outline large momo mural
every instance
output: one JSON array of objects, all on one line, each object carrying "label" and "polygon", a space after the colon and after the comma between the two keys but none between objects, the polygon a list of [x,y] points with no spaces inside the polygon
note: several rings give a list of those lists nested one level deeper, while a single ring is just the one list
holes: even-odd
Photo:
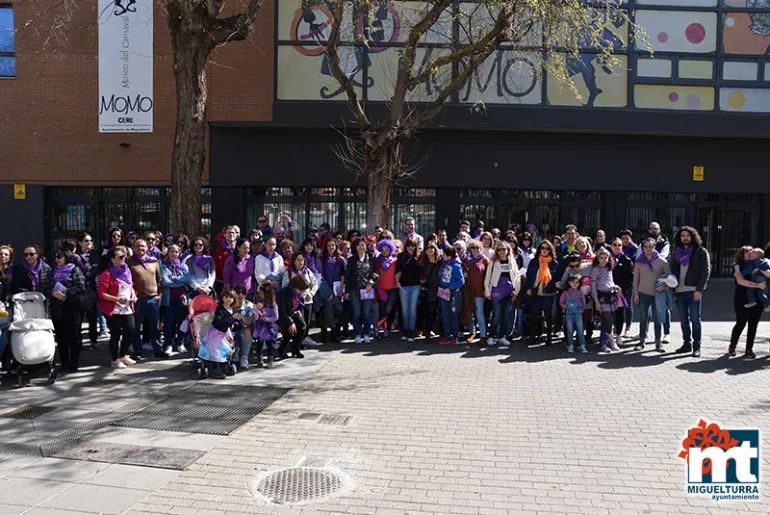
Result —
[{"label": "large momo mural", "polygon": [[[556,80],[543,80],[542,33],[535,29],[517,48],[501,47],[458,92],[454,101],[469,104],[514,104],[620,109],[715,111],[770,113],[770,0],[631,0],[623,3],[647,33],[654,55],[650,56],[645,46],[629,43],[629,31],[621,19],[605,32],[600,44],[613,46],[621,66],[610,69],[598,61],[590,46],[580,56],[566,60],[567,69],[579,95]],[[413,24],[418,21],[427,6],[426,2],[382,0],[365,11],[351,0],[341,29],[342,45],[340,49],[343,68],[352,80],[359,94],[371,101],[387,101],[391,98],[399,63],[399,45],[404,43]],[[330,70],[324,47],[332,27],[332,16],[323,1],[278,0],[277,27],[277,94],[279,100],[345,101],[345,97]],[[447,14],[434,25],[422,43],[417,56],[422,64],[447,51],[454,35],[472,32],[476,22],[483,22],[484,15],[471,1],[457,4],[467,16],[454,18]],[[430,101],[444,81],[451,79],[451,69],[410,91],[411,102]],[[361,44],[362,33],[370,43],[368,47]]]}]

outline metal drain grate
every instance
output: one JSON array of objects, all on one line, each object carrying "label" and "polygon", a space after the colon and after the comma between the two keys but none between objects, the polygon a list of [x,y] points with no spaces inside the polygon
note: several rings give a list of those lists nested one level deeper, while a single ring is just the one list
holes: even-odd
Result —
[{"label": "metal drain grate", "polygon": [[[20,455],[41,457],[43,455],[40,447],[32,444],[12,443],[0,443],[0,454]],[[0,463],[6,458],[0,457]]]},{"label": "metal drain grate", "polygon": [[286,504],[319,500],[327,497],[341,490],[346,482],[339,474],[328,470],[315,468],[290,468],[271,473],[258,482],[256,487],[257,491],[271,502],[278,504]]},{"label": "metal drain grate", "polygon": [[108,379],[104,378],[102,379],[98,379],[91,381],[82,384],[81,387],[107,389],[124,384],[127,382],[125,379]]},{"label": "metal drain grate", "polygon": [[325,425],[349,425],[353,418],[352,416],[340,415],[324,415],[319,418],[317,423]]},{"label": "metal drain grate", "polygon": [[303,413],[298,416],[298,419],[303,420],[314,420],[318,419],[321,415],[320,413]]},{"label": "metal drain grate", "polygon": [[0,415],[0,418],[10,418],[31,420],[57,409],[56,407],[33,405],[25,405],[18,408],[11,410]]},{"label": "metal drain grate", "polygon": [[282,388],[246,386],[218,386],[199,383],[111,424],[124,427],[208,434],[227,435],[259,413],[289,390]]},{"label": "metal drain grate", "polygon": [[308,456],[303,458],[297,466],[300,467],[307,467],[324,468],[329,460],[327,458],[320,456]]}]

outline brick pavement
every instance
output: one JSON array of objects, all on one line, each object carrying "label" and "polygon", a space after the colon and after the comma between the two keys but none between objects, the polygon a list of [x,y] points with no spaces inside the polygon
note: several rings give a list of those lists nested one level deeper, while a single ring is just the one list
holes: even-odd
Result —
[{"label": "brick pavement", "polygon": [[[389,514],[464,514],[575,513],[588,514],[770,512],[769,452],[770,416],[770,355],[765,338],[756,348],[759,358],[751,362],[723,357],[730,322],[706,322],[703,358],[646,352],[640,356],[628,347],[620,354],[568,356],[561,345],[550,348],[483,349],[394,342],[345,347],[323,367],[188,468],[127,512],[133,514],[217,515],[243,513],[310,514],[326,513]],[[682,460],[676,456],[684,432],[702,417],[722,423],[723,427],[757,426],[764,430],[762,501],[721,503],[689,497],[683,491],[685,474]],[[350,477],[351,484],[343,493],[326,501],[290,506],[269,505],[254,494],[255,482],[267,472],[296,465],[307,456],[321,458]],[[349,426],[324,425],[297,417],[304,412],[353,415]],[[675,324],[669,351],[677,347],[680,332]],[[770,324],[761,324],[760,334],[770,334]]]}]

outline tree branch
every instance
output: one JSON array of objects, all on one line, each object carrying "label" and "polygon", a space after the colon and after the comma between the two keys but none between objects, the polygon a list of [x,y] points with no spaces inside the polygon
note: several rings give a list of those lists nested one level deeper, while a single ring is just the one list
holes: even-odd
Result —
[{"label": "tree branch", "polygon": [[[212,38],[217,45],[225,44],[230,41],[239,41],[247,39],[251,34],[257,16],[261,8],[262,0],[249,0],[248,4],[243,12],[226,18],[214,18],[209,29]],[[220,8],[216,8],[217,5],[221,6],[222,0],[209,0],[209,11],[210,15],[215,10],[214,16],[218,16]]]},{"label": "tree branch", "polygon": [[326,48],[326,53],[334,76],[345,92],[349,101],[351,109],[361,129],[365,129],[371,126],[370,122],[364,111],[351,79],[347,75],[341,67],[338,49],[338,44],[340,40],[340,31],[342,26],[346,0],[335,0],[334,9],[332,12],[333,20],[332,28]]}]

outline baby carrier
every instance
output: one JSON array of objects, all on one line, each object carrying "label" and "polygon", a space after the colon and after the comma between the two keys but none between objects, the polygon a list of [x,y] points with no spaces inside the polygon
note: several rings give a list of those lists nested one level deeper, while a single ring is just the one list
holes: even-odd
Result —
[{"label": "baby carrier", "polygon": [[23,292],[12,296],[13,308],[13,321],[9,327],[13,362],[11,369],[16,373],[18,386],[22,387],[24,383],[24,374],[29,374],[32,369],[46,367],[48,371],[48,383],[53,384],[56,379],[55,359],[56,345],[53,323],[48,317],[48,313],[45,296],[38,292]]}]

